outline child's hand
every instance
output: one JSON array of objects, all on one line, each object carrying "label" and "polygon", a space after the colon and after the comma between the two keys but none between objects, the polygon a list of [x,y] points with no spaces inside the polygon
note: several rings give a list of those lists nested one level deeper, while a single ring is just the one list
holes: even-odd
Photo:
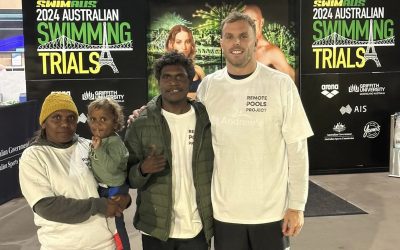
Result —
[{"label": "child's hand", "polygon": [[93,149],[98,149],[101,145],[101,140],[100,133],[97,129],[96,135],[95,133],[92,137],[92,143]]},{"label": "child's hand", "polygon": [[101,145],[101,138],[97,136],[92,136],[92,145],[94,149],[96,149],[100,147]]}]

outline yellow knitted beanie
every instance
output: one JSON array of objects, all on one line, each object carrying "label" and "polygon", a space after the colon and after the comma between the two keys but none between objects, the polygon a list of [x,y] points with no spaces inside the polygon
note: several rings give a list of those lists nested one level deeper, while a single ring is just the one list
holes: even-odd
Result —
[{"label": "yellow knitted beanie", "polygon": [[68,110],[74,112],[78,117],[78,112],[77,108],[70,95],[63,93],[50,93],[45,99],[42,105],[41,112],[39,118],[39,122],[41,126],[47,118],[49,116],[54,112],[60,110]]}]

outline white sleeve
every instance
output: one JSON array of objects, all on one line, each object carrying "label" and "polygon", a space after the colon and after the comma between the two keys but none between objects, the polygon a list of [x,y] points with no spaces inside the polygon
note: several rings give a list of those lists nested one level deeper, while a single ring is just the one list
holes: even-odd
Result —
[{"label": "white sleeve", "polygon": [[196,99],[198,101],[204,103],[205,97],[206,99],[206,94],[208,86],[208,76],[206,76],[201,82],[199,85],[198,90],[197,88]]},{"label": "white sleeve", "polygon": [[35,149],[31,147],[25,150],[22,155],[20,159],[19,166],[19,177],[21,190],[23,195],[26,199],[31,208],[41,199],[46,197],[50,197],[55,195],[51,188],[51,186],[46,169],[40,161],[35,153]]},{"label": "white sleeve", "polygon": [[308,195],[309,168],[308,155],[307,140],[303,138],[303,140],[293,143],[287,145],[289,172],[288,191],[289,201],[288,208],[298,210],[304,211]]},{"label": "white sleeve", "polygon": [[282,128],[282,132],[286,143],[289,144],[305,139],[313,135],[313,132],[310,125],[301,101],[297,88],[291,79],[287,75],[287,77],[283,79],[283,88],[281,93],[285,112],[284,116],[284,120]]}]

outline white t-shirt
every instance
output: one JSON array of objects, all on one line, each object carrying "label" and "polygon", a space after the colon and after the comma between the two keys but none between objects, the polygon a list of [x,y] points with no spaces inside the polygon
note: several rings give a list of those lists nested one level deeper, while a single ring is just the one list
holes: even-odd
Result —
[{"label": "white t-shirt", "polygon": [[196,122],[196,118],[194,109],[191,105],[191,109],[187,112],[179,115],[162,110],[162,113],[168,124],[171,135],[172,167],[172,201],[173,207],[172,212],[171,223],[170,238],[193,238],[201,231],[202,225],[197,206],[196,199],[196,191],[194,186],[193,177],[192,158],[193,150],[194,134]]},{"label": "white t-shirt", "polygon": [[[211,122],[212,139],[215,156],[212,184],[212,200],[215,219],[224,222],[246,224],[255,224],[266,223],[281,220],[287,207],[289,197],[294,200],[293,204],[298,204],[299,210],[305,206],[307,194],[295,194],[300,197],[288,194],[289,170],[287,154],[287,144],[295,143],[305,139],[313,134],[305,113],[297,90],[292,80],[284,74],[261,64],[257,62],[257,69],[248,77],[241,80],[232,79],[225,68],[205,77],[199,87],[196,97],[206,106]],[[307,186],[309,175],[305,174],[301,185]],[[303,166],[303,172],[308,172],[307,166]],[[298,187],[306,192],[306,188]]]},{"label": "white t-shirt", "polygon": [[[89,141],[81,138],[79,138],[78,142],[66,149],[55,148],[50,146],[31,146],[24,151],[20,159],[19,168],[20,184],[22,192],[28,203],[32,208],[41,198],[56,196],[64,196],[68,198],[85,199],[92,197],[99,197],[97,189],[97,183],[87,165],[89,148]],[[113,237],[107,226],[107,222],[105,217],[99,215],[91,216],[88,220],[81,223],[73,224],[60,223],[47,220],[34,213],[34,222],[39,227],[38,232],[38,237],[43,249],[55,249],[60,250],[83,249],[114,250],[115,248]]]}]

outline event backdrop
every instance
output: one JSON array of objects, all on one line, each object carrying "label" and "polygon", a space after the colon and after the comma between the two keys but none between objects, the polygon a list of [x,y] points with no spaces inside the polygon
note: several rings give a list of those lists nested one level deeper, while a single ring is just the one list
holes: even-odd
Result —
[{"label": "event backdrop", "polygon": [[[266,52],[277,51],[269,60],[284,56],[280,63],[269,65],[279,69],[281,64],[288,64],[292,70],[300,73],[295,79],[300,91],[305,108],[315,134],[309,141],[311,173],[387,170],[389,157],[389,115],[399,110],[400,85],[398,81],[400,66],[395,56],[400,52],[395,39],[399,31],[398,13],[399,5],[393,0],[374,1],[370,0],[317,0],[313,1],[279,0],[232,1],[140,0],[136,1],[120,0],[75,1],[23,0],[27,87],[28,99],[39,99],[39,104],[50,91],[67,91],[76,100],[81,114],[79,131],[84,137],[88,135],[85,122],[86,105],[96,97],[111,96],[125,106],[126,114],[145,103],[150,98],[158,94],[157,84],[152,71],[153,62],[164,53],[167,36],[171,27],[177,24],[185,25],[192,31],[196,47],[195,63],[207,74],[224,67],[224,60],[219,45],[221,20],[232,10],[245,11],[247,5],[256,5],[264,24],[258,26],[262,31],[261,43],[266,44]],[[261,61],[263,55],[256,53]]]},{"label": "event backdrop", "polygon": [[390,114],[400,110],[400,84],[398,80],[400,75],[400,65],[396,57],[400,51],[400,47],[395,43],[399,33],[399,4],[392,0],[373,1],[369,0],[348,0],[332,1],[317,0],[313,1],[302,1],[301,34],[301,89],[302,99],[310,121],[315,134],[309,141],[310,163],[311,173],[355,172],[383,170],[387,172],[389,159],[389,148]]},{"label": "event backdrop", "polygon": [[[161,56],[166,50],[166,42],[170,29],[176,25],[182,25],[188,27],[192,33],[196,47],[196,51],[194,59],[196,64],[204,70],[205,74],[213,73],[216,70],[221,69],[225,63],[220,47],[220,23],[230,12],[235,10],[240,12],[244,12],[248,14],[246,6],[251,6],[252,9],[258,9],[258,20],[263,20],[263,25],[259,27],[262,30],[263,42],[269,45],[268,50],[280,51],[278,56],[282,56],[280,64],[284,64],[294,72],[298,64],[296,55],[297,41],[295,31],[294,13],[295,5],[289,4],[295,1],[284,1],[274,0],[264,1],[260,0],[246,1],[224,1],[216,0],[206,1],[202,0],[200,1],[172,0],[168,1],[158,0],[149,0],[150,15],[147,34],[149,99],[158,93],[157,83],[152,70],[152,66],[155,60]],[[266,65],[280,69],[278,64],[274,62],[268,62]],[[255,14],[250,16],[255,19]]]},{"label": "event backdrop", "polygon": [[78,132],[84,136],[88,136],[86,121],[87,104],[98,97],[111,97],[124,106],[126,115],[130,114],[134,107],[139,107],[146,102],[147,87],[146,74],[146,49],[145,41],[147,17],[147,1],[143,0],[132,1],[126,0],[61,1],[39,0],[33,1],[23,0],[23,7],[25,47],[26,51],[26,76],[28,100],[38,99],[40,104],[51,91],[63,91],[69,93],[76,102],[80,113]]},{"label": "event backdrop", "polygon": [[24,149],[28,147],[28,142],[35,132],[38,122],[36,118],[36,108],[37,102],[33,101],[5,106],[0,106],[0,132],[0,204],[4,203],[14,198],[21,196],[21,193],[19,185],[18,166],[20,157]]}]

